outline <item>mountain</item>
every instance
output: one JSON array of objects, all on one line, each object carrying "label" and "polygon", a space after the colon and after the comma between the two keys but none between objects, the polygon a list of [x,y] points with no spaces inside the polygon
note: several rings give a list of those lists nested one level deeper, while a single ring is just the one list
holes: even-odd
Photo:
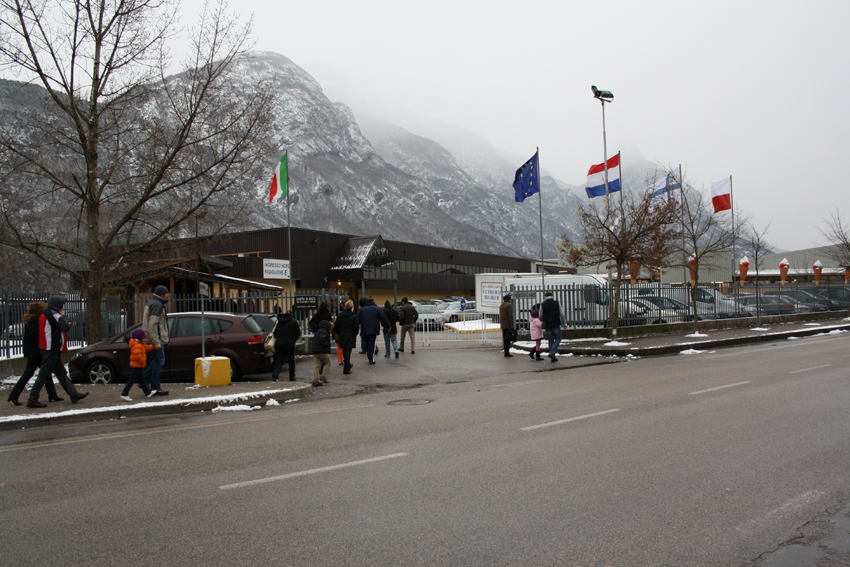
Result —
[{"label": "mountain", "polygon": [[[280,54],[264,52],[252,54],[239,63],[246,78],[260,74],[270,80],[278,96],[272,131],[279,138],[281,151],[288,150],[291,183],[290,215],[293,226],[363,235],[380,234],[386,238],[473,251],[537,258],[540,254],[539,211],[536,198],[521,204],[514,201],[513,177],[517,164],[509,164],[480,138],[453,152],[433,140],[368,116],[361,125],[345,104],[331,102],[311,75]],[[547,258],[556,255],[554,244],[563,233],[574,236],[576,196],[549,177],[543,177],[545,247]],[[251,207],[257,229],[285,224],[285,203],[271,208],[263,203],[269,180],[256,180],[257,203]],[[277,156],[270,156],[270,168]]]}]

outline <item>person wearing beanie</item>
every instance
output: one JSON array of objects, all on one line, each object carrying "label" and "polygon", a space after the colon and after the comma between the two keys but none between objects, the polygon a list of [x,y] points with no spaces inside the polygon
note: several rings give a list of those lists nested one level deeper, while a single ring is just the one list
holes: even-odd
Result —
[{"label": "person wearing beanie", "polygon": [[160,347],[151,351],[151,360],[144,373],[144,379],[152,390],[156,390],[156,395],[168,395],[167,391],[163,390],[160,385],[161,372],[165,362],[165,347],[170,341],[168,334],[167,315],[166,305],[168,300],[169,289],[161,285],[155,288],[153,297],[145,306],[143,317],[143,330],[147,336],[147,344]]},{"label": "person wearing beanie", "polygon": [[130,389],[137,381],[147,398],[156,394],[156,390],[151,390],[145,380],[144,373],[147,352],[157,349],[162,349],[159,345],[144,344],[142,341],[148,336],[143,329],[136,329],[132,334],[129,341],[130,351],[130,365],[132,369],[130,376],[120,396],[122,400],[129,402],[133,400],[129,396]]},{"label": "person wearing beanie", "polygon": [[536,346],[530,351],[529,355],[532,360],[542,360],[541,353],[541,341],[544,335],[543,327],[543,323],[539,316],[539,311],[535,309],[531,311],[530,331],[531,339],[536,342]]}]

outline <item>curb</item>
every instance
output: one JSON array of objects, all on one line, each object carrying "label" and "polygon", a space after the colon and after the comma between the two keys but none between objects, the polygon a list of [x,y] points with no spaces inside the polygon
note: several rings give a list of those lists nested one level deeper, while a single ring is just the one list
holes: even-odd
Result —
[{"label": "curb", "polygon": [[170,400],[163,402],[145,402],[129,405],[88,408],[80,407],[73,410],[40,415],[34,414],[8,417],[0,420],[0,431],[5,431],[52,425],[114,420],[130,417],[142,417],[211,411],[216,408],[240,405],[250,402],[252,406],[263,405],[270,399],[282,402],[314,394],[312,384],[298,384],[286,389],[252,393],[244,393],[237,396],[214,396],[194,399],[190,398]]}]

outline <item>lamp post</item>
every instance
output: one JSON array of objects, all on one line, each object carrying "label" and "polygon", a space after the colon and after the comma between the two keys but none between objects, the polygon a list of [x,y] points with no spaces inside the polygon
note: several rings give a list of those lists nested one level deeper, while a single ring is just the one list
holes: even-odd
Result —
[{"label": "lamp post", "polygon": [[605,102],[609,103],[613,101],[614,95],[609,91],[600,90],[595,86],[591,86],[594,98],[600,100],[602,107],[603,135],[604,163],[605,171],[604,184],[605,182],[606,202],[607,202],[609,192],[608,187],[607,141],[606,125],[605,120]]}]

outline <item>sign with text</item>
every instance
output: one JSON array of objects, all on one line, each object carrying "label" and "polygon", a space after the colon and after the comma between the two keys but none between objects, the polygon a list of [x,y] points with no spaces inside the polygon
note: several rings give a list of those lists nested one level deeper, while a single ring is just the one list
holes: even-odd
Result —
[{"label": "sign with text", "polygon": [[502,301],[502,283],[481,283],[481,293],[482,297],[476,298],[481,306],[495,307],[499,307]]},{"label": "sign with text", "polygon": [[290,260],[285,260],[271,259],[263,258],[263,279],[290,279]]},{"label": "sign with text", "polygon": [[312,310],[318,309],[319,303],[317,296],[296,296],[294,306],[297,309],[308,309],[306,310],[314,309]]}]

